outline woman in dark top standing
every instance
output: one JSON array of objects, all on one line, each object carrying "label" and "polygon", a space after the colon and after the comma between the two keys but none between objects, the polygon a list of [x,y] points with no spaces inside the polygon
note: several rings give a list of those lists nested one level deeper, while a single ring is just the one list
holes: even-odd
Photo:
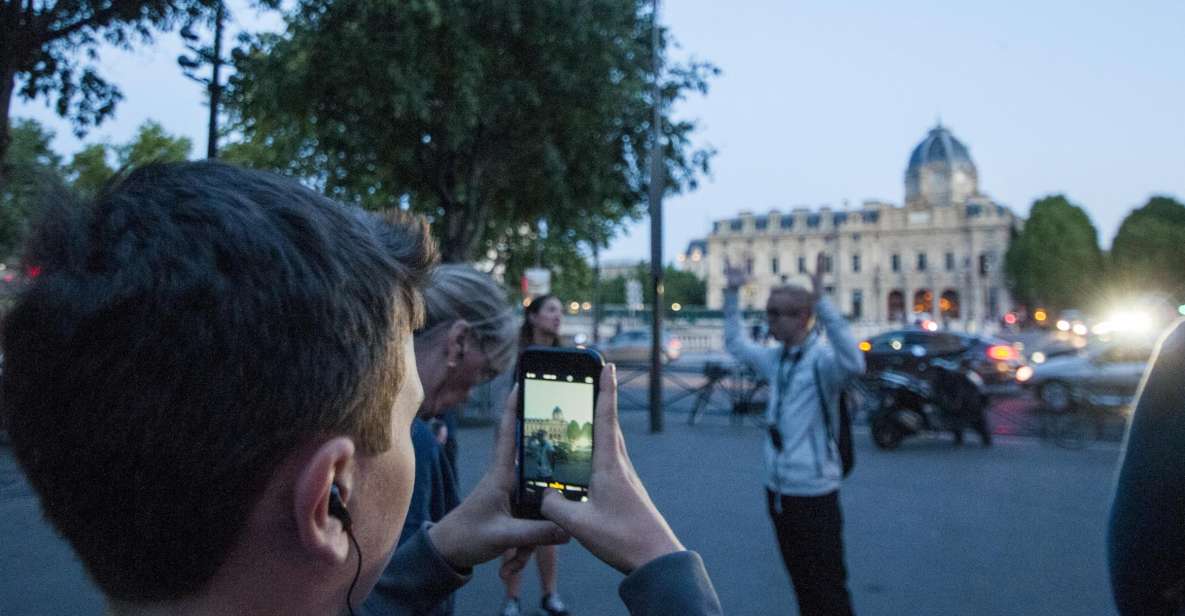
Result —
[{"label": "woman in dark top standing", "polygon": [[1108,558],[1114,599],[1119,612],[1124,616],[1185,615],[1185,319],[1178,322],[1161,342],[1147,373],[1128,430],[1111,515],[1108,540]]},{"label": "woman in dark top standing", "polygon": [[[548,294],[533,298],[526,307],[519,339],[519,353],[529,346],[536,345],[557,347],[561,345],[559,333],[562,322],[563,308],[562,303],[556,296]],[[535,551],[543,594],[541,608],[549,616],[561,616],[569,613],[560,598],[557,589],[558,557],[555,546],[539,546]],[[502,577],[508,592],[501,616],[519,616],[523,613],[519,601],[522,571]]]}]

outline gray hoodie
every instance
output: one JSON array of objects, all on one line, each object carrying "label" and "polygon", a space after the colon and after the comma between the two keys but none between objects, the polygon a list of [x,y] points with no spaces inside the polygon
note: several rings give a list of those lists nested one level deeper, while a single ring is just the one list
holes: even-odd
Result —
[{"label": "gray hoodie", "polygon": [[[818,496],[838,490],[842,476],[842,466],[835,439],[828,436],[823,410],[830,414],[833,431],[839,427],[838,404],[840,393],[849,377],[865,372],[864,358],[845,320],[826,297],[819,298],[814,311],[826,338],[812,333],[800,348],[766,347],[755,343],[748,338],[742,326],[736,290],[725,290],[725,347],[734,357],[748,365],[769,381],[769,400],[765,416],[770,425],[776,423],[783,438],[783,450],[778,452],[767,437],[764,448],[766,485],[772,492],[792,496]],[[821,405],[819,398],[820,390],[825,399]],[[779,390],[784,383],[785,393]]]}]

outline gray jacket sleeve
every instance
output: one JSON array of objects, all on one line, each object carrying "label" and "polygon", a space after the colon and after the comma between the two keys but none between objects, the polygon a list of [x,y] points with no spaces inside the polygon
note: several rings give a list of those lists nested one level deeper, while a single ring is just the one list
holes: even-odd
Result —
[{"label": "gray jacket sleeve", "polygon": [[696,552],[684,551],[660,557],[636,570],[624,579],[619,588],[619,594],[632,616],[716,616],[724,614],[701,558]]},{"label": "gray jacket sleeve", "polygon": [[738,360],[763,374],[767,372],[766,357],[767,349],[749,339],[741,322],[737,289],[725,289],[724,294],[724,323],[725,345],[728,352]]},{"label": "gray jacket sleeve", "polygon": [[821,297],[816,304],[816,315],[826,334],[829,342],[830,352],[823,355],[820,359],[820,367],[828,380],[831,389],[837,389],[851,376],[863,374],[865,370],[865,359],[857,344],[849,325],[839,311],[826,297]]},{"label": "gray jacket sleeve", "polygon": [[359,614],[390,616],[426,613],[470,580],[472,571],[458,572],[443,559],[432,544],[427,533],[430,523],[426,523],[420,530],[396,550],[380,579],[360,610]]}]

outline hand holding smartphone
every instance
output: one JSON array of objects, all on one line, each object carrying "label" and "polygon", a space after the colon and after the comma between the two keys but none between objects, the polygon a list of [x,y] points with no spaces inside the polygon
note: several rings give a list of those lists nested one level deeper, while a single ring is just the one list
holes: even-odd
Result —
[{"label": "hand holding smartphone", "polygon": [[[584,492],[578,483],[555,482],[570,488],[562,489],[550,486],[544,490],[540,514],[561,527],[602,561],[627,574],[657,558],[685,549],[651,500],[629,458],[618,420],[616,367],[611,364],[603,367],[594,382],[592,467]],[[520,465],[520,485],[531,480],[531,472],[523,473]],[[524,444],[520,441],[520,464],[524,457]],[[522,383],[519,391],[525,394],[527,383]],[[519,418],[527,417],[524,409],[519,411]]]}]

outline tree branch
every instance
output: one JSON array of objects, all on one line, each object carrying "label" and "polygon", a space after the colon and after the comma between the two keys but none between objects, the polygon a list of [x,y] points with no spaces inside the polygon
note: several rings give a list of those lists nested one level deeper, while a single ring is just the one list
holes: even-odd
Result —
[{"label": "tree branch", "polygon": [[37,39],[41,45],[48,43],[55,40],[67,37],[87,27],[98,27],[119,13],[114,2],[112,5],[95,13],[89,17],[58,29],[48,29],[48,25],[57,18],[51,15],[56,9],[51,9],[49,16],[45,23],[46,27],[45,33]]}]

